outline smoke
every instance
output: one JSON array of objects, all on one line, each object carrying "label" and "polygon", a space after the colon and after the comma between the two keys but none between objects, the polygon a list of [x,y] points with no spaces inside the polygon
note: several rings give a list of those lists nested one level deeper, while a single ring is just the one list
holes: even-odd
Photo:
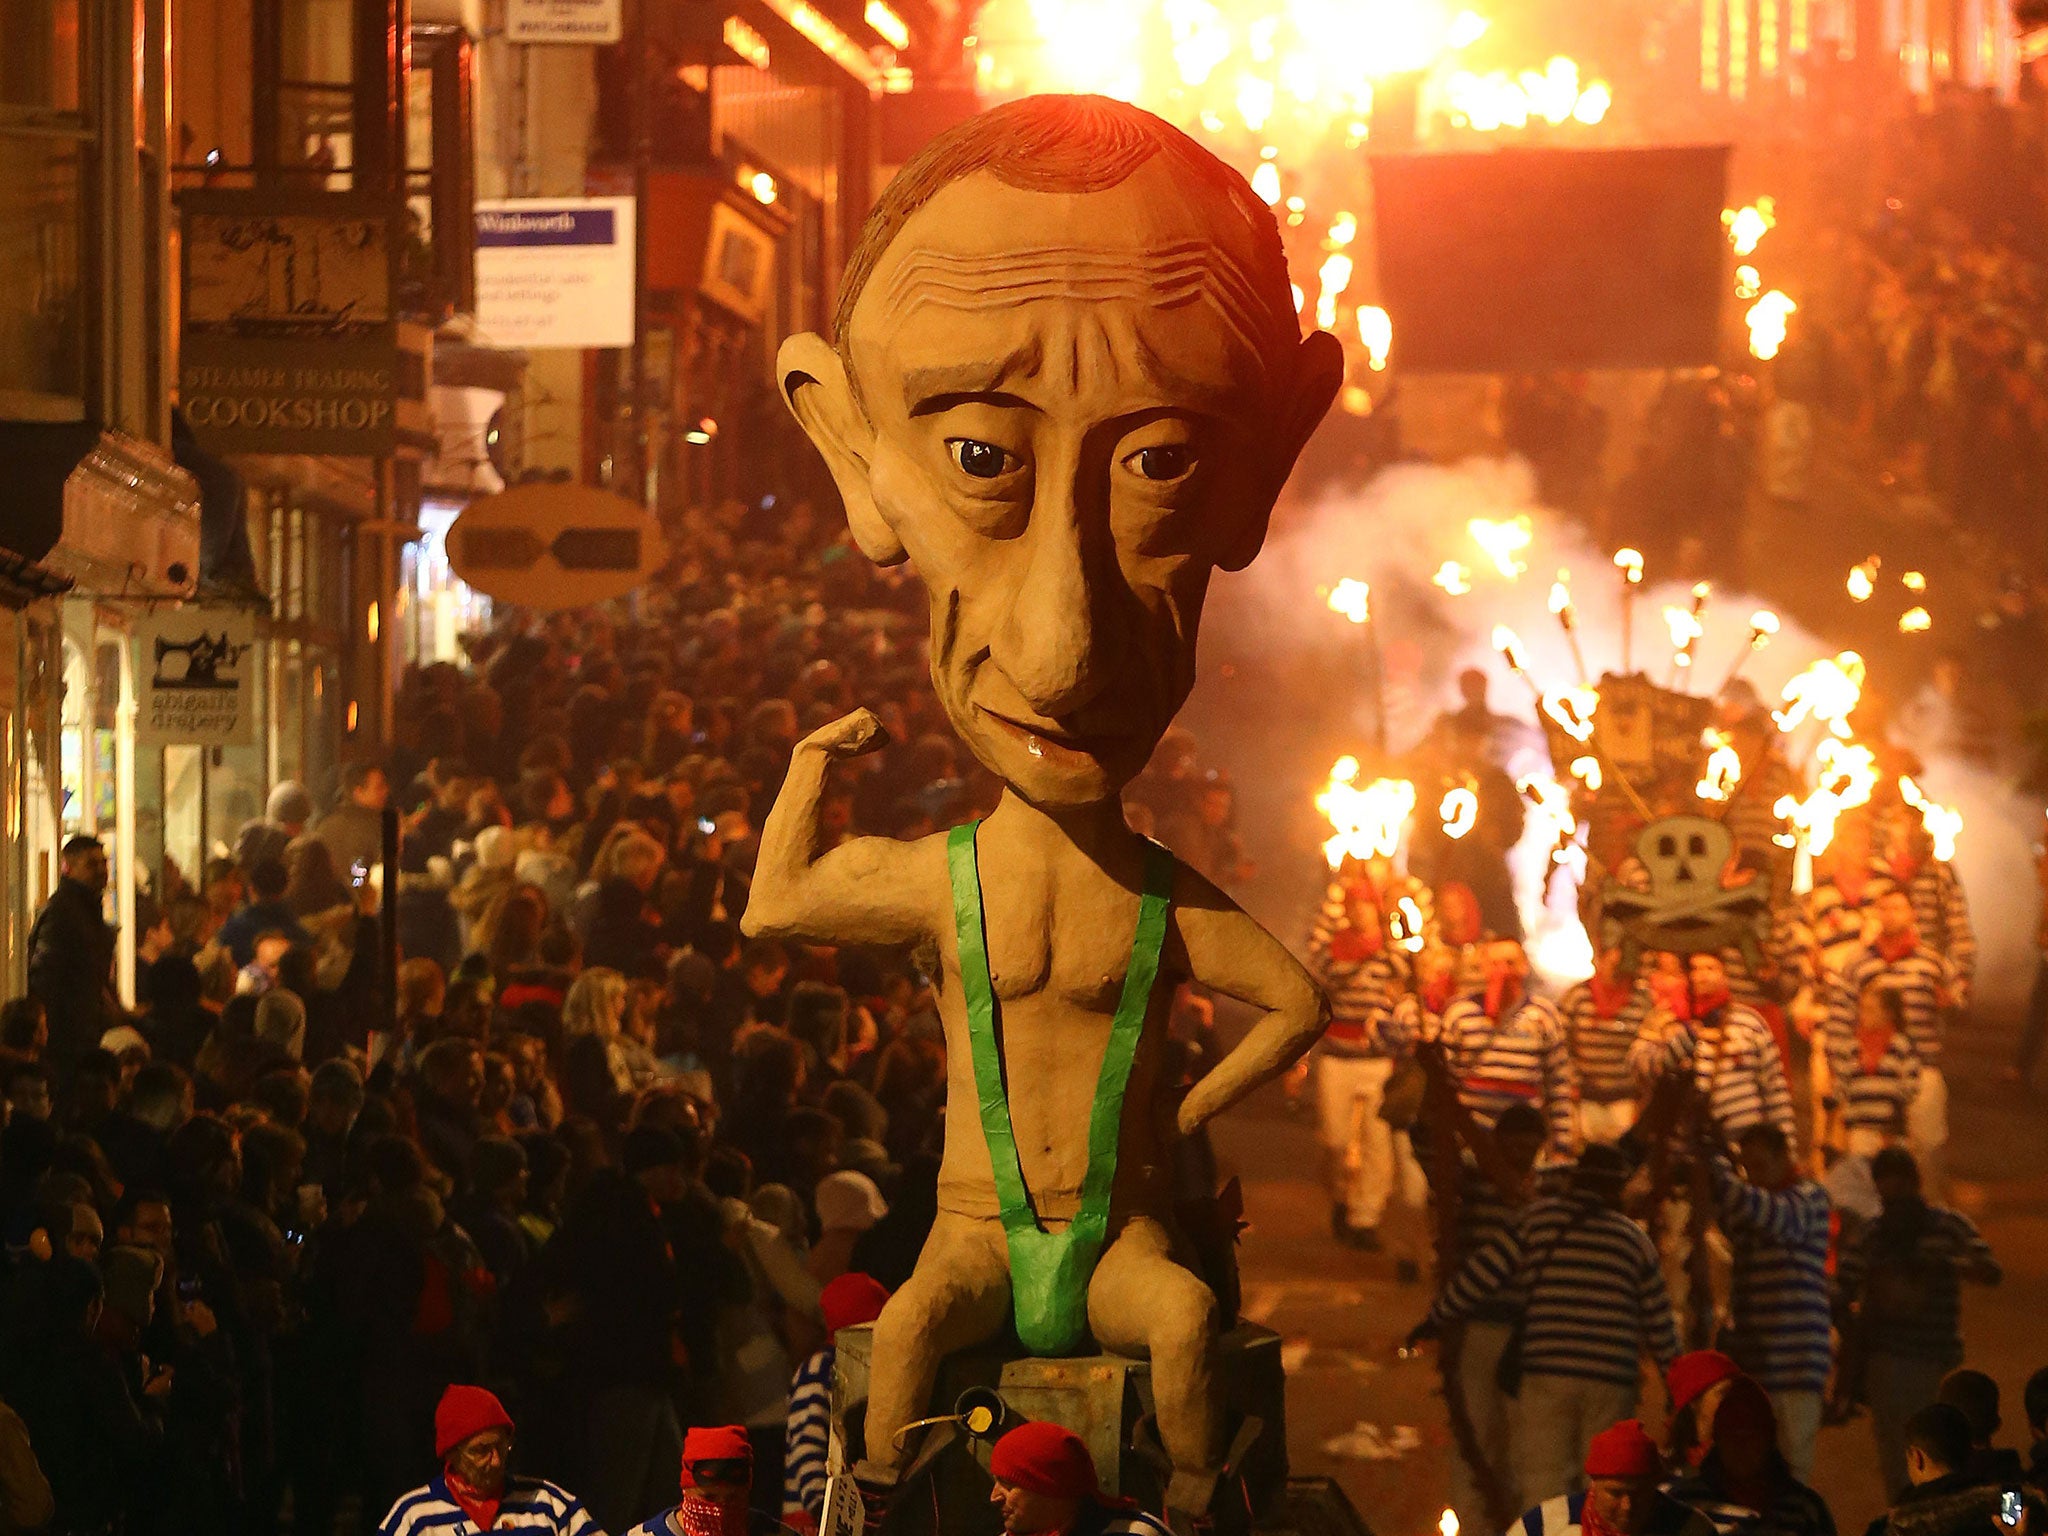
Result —
[{"label": "smoke", "polygon": [[[1532,470],[1521,458],[1472,458],[1452,465],[1410,464],[1388,468],[1363,487],[1334,488],[1281,512],[1262,555],[1244,574],[1218,582],[1204,625],[1201,678],[1183,718],[1236,784],[1244,842],[1260,859],[1259,875],[1243,895],[1249,908],[1284,935],[1299,935],[1325,870],[1316,846],[1327,833],[1311,802],[1338,754],[1356,753],[1372,768],[1372,643],[1378,641],[1389,751],[1400,754],[1424,736],[1439,712],[1457,706],[1456,675],[1469,666],[1487,674],[1491,709],[1528,723],[1509,772],[1551,775],[1529,681],[1516,677],[1491,641],[1496,624],[1516,632],[1531,680],[1548,692],[1575,684],[1623,668],[1624,655],[1655,682],[1713,695],[1735,671],[1773,705],[1790,678],[1842,647],[1779,614],[1780,630],[1761,651],[1750,650],[1751,615],[1773,605],[1748,593],[1715,589],[1705,603],[1691,670],[1676,669],[1664,608],[1692,609],[1692,588],[1648,573],[1630,602],[1612,557],[1564,514],[1541,505]],[[1965,813],[1956,864],[1971,892],[2032,890],[2029,850],[2040,815],[2003,787],[1997,774],[1955,755],[1938,701],[1917,700],[1895,733],[1927,761],[1922,790]],[[1547,909],[1540,898],[1549,836],[1534,820],[1514,858],[1519,902],[1537,960],[1553,977],[1584,973],[1591,959],[1572,910],[1569,880],[1556,881]],[[1977,902],[1983,961],[1979,995],[1991,1005],[2010,1003],[2031,973],[2031,903]],[[1471,519],[1507,520],[1528,516],[1533,540],[1516,558],[1528,568],[1510,581],[1466,531]],[[1323,593],[1347,576],[1368,582],[1374,637],[1328,608]],[[1566,580],[1576,614],[1578,654],[1548,605],[1553,581]],[[1447,561],[1466,567],[1472,590],[1455,597],[1431,582]],[[1788,743],[1795,767],[1804,768],[1816,732],[1808,725]]]}]

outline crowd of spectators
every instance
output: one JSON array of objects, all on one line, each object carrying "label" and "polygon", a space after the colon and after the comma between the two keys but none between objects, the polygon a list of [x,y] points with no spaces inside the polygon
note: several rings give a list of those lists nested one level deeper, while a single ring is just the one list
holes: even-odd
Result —
[{"label": "crowd of spectators", "polygon": [[[756,1502],[799,1524],[819,1491],[815,1466],[781,1474],[793,1379],[802,1408],[829,1374],[826,1287],[852,1273],[881,1295],[907,1278],[934,1215],[946,1062],[927,956],[749,942],[739,932],[758,831],[798,738],[861,703],[883,716],[891,744],[849,766],[826,799],[826,835],[917,836],[991,810],[1000,786],[958,748],[929,693],[923,590],[812,534],[803,508],[702,519],[678,545],[694,551],[637,601],[632,616],[514,616],[469,640],[468,664],[419,667],[404,679],[390,756],[352,764],[325,815],[292,783],[199,877],[166,879],[139,916],[138,1013],[121,1012],[60,930],[96,923],[106,862],[85,839],[69,850],[29,994],[4,1009],[0,1396],[20,1416],[66,1532],[319,1532],[369,1527],[434,1470],[434,1408],[451,1382],[488,1385],[519,1422],[518,1467],[576,1490],[602,1529],[619,1532],[674,1504],[682,1433],[689,1425],[743,1425],[754,1444]],[[1179,738],[1145,792],[1217,862],[1235,861],[1227,785],[1199,774]],[[393,903],[401,959],[388,1004],[381,976],[380,892]],[[399,814],[399,869],[381,870],[386,805]],[[817,1425],[792,1428],[816,1457]]]}]

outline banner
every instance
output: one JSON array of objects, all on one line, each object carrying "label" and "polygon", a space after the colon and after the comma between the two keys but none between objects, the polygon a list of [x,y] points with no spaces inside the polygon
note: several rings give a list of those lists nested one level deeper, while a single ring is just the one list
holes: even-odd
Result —
[{"label": "banner", "polygon": [[258,675],[254,614],[241,609],[191,604],[153,611],[136,624],[138,708],[137,737],[144,744],[248,745],[254,743]]},{"label": "banner", "polygon": [[506,37],[513,43],[613,44],[622,40],[622,0],[508,0]]},{"label": "banner", "polygon": [[634,312],[634,200],[628,197],[511,200],[479,202],[476,212],[477,327],[492,345],[507,348],[624,348],[632,345]]}]

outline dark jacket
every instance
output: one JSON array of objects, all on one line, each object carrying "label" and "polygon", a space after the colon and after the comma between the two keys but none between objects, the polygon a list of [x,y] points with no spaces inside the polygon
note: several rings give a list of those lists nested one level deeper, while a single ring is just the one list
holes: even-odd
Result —
[{"label": "dark jacket", "polygon": [[273,902],[252,902],[232,914],[222,925],[216,937],[218,943],[228,949],[237,968],[246,966],[253,961],[256,941],[265,933],[273,930],[283,933],[295,944],[310,942],[309,936],[288,904],[281,899]]},{"label": "dark jacket", "polygon": [[63,877],[32,927],[29,944],[28,991],[43,1002],[48,1018],[50,1060],[64,1068],[97,1047],[101,1036],[114,1020],[111,981],[116,932],[103,919],[101,896],[82,883]]},{"label": "dark jacket", "polygon": [[2002,1490],[1994,1486],[1973,1483],[1967,1473],[1953,1473],[1906,1490],[1888,1513],[1873,1522],[1865,1536],[1997,1536],[2002,1529],[1997,1522]]}]

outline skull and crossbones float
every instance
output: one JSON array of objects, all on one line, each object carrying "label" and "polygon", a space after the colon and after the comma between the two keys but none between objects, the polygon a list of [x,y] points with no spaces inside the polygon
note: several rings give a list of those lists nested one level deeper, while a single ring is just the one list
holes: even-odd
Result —
[{"label": "skull and crossbones float", "polygon": [[1736,841],[1726,825],[1706,817],[1681,815],[1662,818],[1645,825],[1635,838],[1633,866],[1640,866],[1641,884],[1612,875],[1602,885],[1599,918],[1605,947],[1618,942],[1630,970],[1641,951],[1658,950],[1682,954],[1738,949],[1753,974],[1762,966],[1761,931],[1769,910],[1769,881],[1753,877],[1738,885],[1724,884],[1724,872],[1732,869]]}]

